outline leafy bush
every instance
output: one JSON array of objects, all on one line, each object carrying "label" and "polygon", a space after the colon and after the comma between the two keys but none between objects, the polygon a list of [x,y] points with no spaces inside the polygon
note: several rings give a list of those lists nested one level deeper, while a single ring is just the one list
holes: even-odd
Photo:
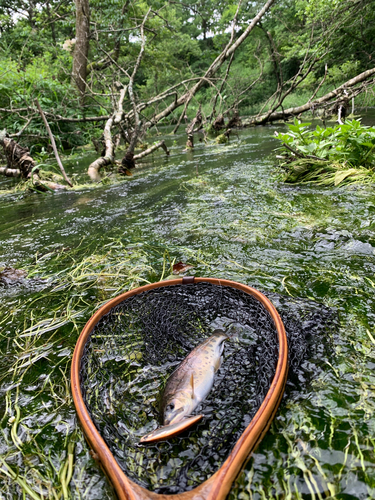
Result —
[{"label": "leafy bush", "polygon": [[359,120],[349,120],[344,124],[333,127],[322,128],[318,125],[314,131],[310,129],[311,123],[302,123],[295,119],[293,124],[288,125],[289,133],[275,133],[276,137],[282,142],[281,150],[283,154],[281,165],[286,171],[285,182],[315,182],[320,184],[333,185],[344,183],[362,182],[369,183],[375,182],[375,127],[363,126]]},{"label": "leafy bush", "polygon": [[[70,69],[71,57],[62,50],[59,59],[47,51],[40,57],[35,57],[33,61],[24,67],[9,57],[0,57],[0,108],[6,109],[10,111],[3,114],[1,128],[6,128],[10,135],[19,132],[33,113],[34,117],[22,137],[22,142],[35,150],[39,150],[43,147],[47,147],[49,142],[43,121],[35,109],[35,98],[38,99],[43,110],[65,117],[77,117],[77,109],[79,109],[79,96],[75,88],[71,86],[69,71],[64,72],[64,67]],[[68,149],[89,143],[93,132],[93,125],[84,123],[58,122],[50,119],[50,125],[59,149]],[[100,97],[95,104],[88,104],[87,114],[99,115],[107,113],[100,106]],[[28,107],[30,111],[22,113],[17,112],[11,113],[12,109],[24,109]],[[102,123],[98,124],[102,130]]]}]

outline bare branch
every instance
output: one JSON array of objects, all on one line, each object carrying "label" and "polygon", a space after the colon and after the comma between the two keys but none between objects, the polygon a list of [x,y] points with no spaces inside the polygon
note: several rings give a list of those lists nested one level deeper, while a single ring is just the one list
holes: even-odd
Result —
[{"label": "bare branch", "polygon": [[204,86],[214,75],[222,65],[226,59],[228,59],[249,35],[263,16],[270,8],[274,4],[276,0],[268,0],[254,18],[241,36],[233,43],[230,41],[221,53],[213,62],[204,75],[198,81],[194,86],[174,102],[173,102],[162,111],[145,124],[145,128],[150,128],[164,118],[173,112],[175,109],[184,104],[192,98],[198,90]]},{"label": "bare branch", "polygon": [[[45,115],[50,119],[48,120],[63,122],[70,122],[77,123],[97,121],[104,121],[108,120],[109,116],[108,115],[104,116],[85,117],[79,118],[70,118],[49,112],[45,112]],[[22,108],[0,108],[0,112],[9,113],[13,114],[14,113],[19,113],[29,111],[34,112],[38,111],[34,108],[29,106]]]},{"label": "bare branch", "polygon": [[[345,90],[348,92],[347,98],[349,99],[357,95],[365,90],[369,84],[375,84],[375,79],[370,80],[370,82],[365,82],[375,74],[375,67],[354,77],[332,91],[313,101],[308,101],[306,104],[292,108],[256,116],[244,121],[244,126],[260,125],[271,121],[284,120],[291,116],[295,116],[315,108],[336,98],[341,96]],[[355,87],[358,83],[362,83],[361,87]]]},{"label": "bare branch", "polygon": [[103,131],[105,146],[105,156],[99,158],[90,164],[88,170],[88,174],[92,180],[96,181],[100,179],[99,172],[101,168],[107,165],[111,165],[114,161],[114,147],[112,139],[111,130],[114,118],[113,114],[107,121]]},{"label": "bare branch", "polygon": [[94,180],[99,180],[99,172],[102,167],[114,163],[114,147],[111,130],[114,124],[120,124],[124,114],[123,109],[123,102],[127,91],[133,106],[133,112],[135,119],[135,124],[126,156],[127,158],[130,154],[133,161],[134,150],[138,137],[140,125],[139,115],[134,95],[133,89],[134,79],[139,68],[144,51],[146,42],[144,34],[144,26],[151,10],[151,7],[146,14],[141,25],[141,34],[142,42],[139,54],[131,76],[124,70],[123,71],[129,78],[128,85],[121,90],[117,108],[112,115],[107,121],[103,132],[105,144],[105,156],[97,159],[97,160],[90,164],[88,171],[90,178]]},{"label": "bare branch", "polygon": [[90,164],[88,170],[88,174],[92,180],[96,181],[100,179],[99,172],[102,167],[113,164],[115,159],[114,154],[114,147],[111,130],[114,123],[118,125],[121,121],[123,116],[123,107],[122,109],[124,98],[128,87],[123,87],[120,93],[120,98],[118,102],[117,108],[112,115],[107,121],[103,132],[105,145],[105,156],[99,158]]},{"label": "bare branch", "polygon": [[310,97],[309,101],[312,101],[314,99],[325,80],[328,72],[328,67],[326,62],[325,67],[325,71],[323,79],[321,81],[311,97]]},{"label": "bare branch", "polygon": [[156,150],[156,149],[161,148],[165,151],[168,156],[170,154],[169,150],[168,150],[164,140],[153,145],[149,148],[136,155],[134,155],[133,159],[136,160],[138,160],[150,154]]},{"label": "bare branch", "polygon": [[18,133],[14,134],[10,134],[9,137],[17,137],[19,138],[23,133],[34,118],[34,116],[31,116],[27,121],[26,123]]},{"label": "bare branch", "polygon": [[38,99],[35,99],[35,102],[42,118],[49,135],[51,143],[55,156],[57,162],[65,180],[71,188],[73,185],[67,175],[63,166],[59,155],[57,149],[54,137],[48,123],[46,118],[40,105]]},{"label": "bare branch", "polygon": [[140,65],[141,60],[143,56],[146,42],[144,34],[144,26],[147,19],[151,11],[150,7],[144,18],[140,29],[141,33],[142,42],[140,51],[138,57],[128,84],[128,92],[131,103],[132,103],[135,123],[133,132],[130,143],[128,148],[127,153],[134,153],[135,146],[138,139],[139,132],[140,126],[140,122],[139,115],[134,95],[133,89],[134,79]]}]

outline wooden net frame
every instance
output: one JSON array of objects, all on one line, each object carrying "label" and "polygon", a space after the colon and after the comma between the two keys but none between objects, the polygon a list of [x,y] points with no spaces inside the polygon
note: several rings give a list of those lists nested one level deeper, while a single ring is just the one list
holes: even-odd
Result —
[{"label": "wooden net frame", "polygon": [[[83,431],[96,459],[112,483],[119,500],[223,500],[227,495],[234,481],[252,452],[269,428],[278,408],[284,392],[288,369],[288,351],[287,340],[284,325],[277,311],[268,298],[260,292],[248,286],[233,281],[210,278],[185,277],[177,279],[155,283],[134,289],[109,301],[98,310],[90,319],[84,328],[77,342],[73,356],[71,371],[71,383],[74,402]],[[273,379],[265,398],[255,415],[238,440],[227,458],[220,468],[208,479],[192,490],[172,495],[160,494],[149,491],[128,478],[120,467],[94,423],[85,404],[80,383],[80,374],[81,362],[85,347],[91,333],[99,321],[115,307],[122,302],[138,294],[158,288],[192,283],[209,283],[213,285],[231,287],[250,295],[262,304],[272,318],[277,332],[278,350],[278,359]]]}]

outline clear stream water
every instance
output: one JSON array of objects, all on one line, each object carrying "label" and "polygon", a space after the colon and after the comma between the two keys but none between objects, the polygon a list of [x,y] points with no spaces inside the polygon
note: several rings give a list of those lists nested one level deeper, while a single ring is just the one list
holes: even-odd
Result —
[{"label": "clear stream water", "polygon": [[[374,325],[375,259],[375,194],[372,186],[336,188],[284,185],[270,155],[277,142],[273,137],[275,126],[248,129],[232,135],[229,145],[206,145],[198,142],[195,151],[182,152],[185,135],[165,136],[172,153],[167,159],[161,152],[146,161],[124,182],[91,189],[42,195],[7,194],[0,197],[0,267],[10,266],[31,271],[32,280],[22,279],[14,286],[1,286],[0,341],[2,358],[0,362],[0,413],[2,418],[0,441],[0,498],[19,498],[22,477],[34,492],[41,492],[44,498],[55,498],[53,491],[62,493],[64,498],[114,499],[110,484],[92,458],[75,420],[75,413],[68,386],[69,364],[79,330],[97,306],[114,292],[102,293],[98,283],[90,284],[90,275],[83,291],[67,283],[60,257],[73,252],[66,265],[78,267],[117,241],[125,247],[115,255],[117,262],[133,252],[131,272],[143,270],[142,279],[157,281],[163,274],[163,256],[192,264],[192,274],[237,280],[265,291],[314,300],[338,310],[341,326],[333,348],[332,358],[301,394],[284,398],[272,427],[232,488],[230,499],[255,499],[369,499],[375,497],[375,330]],[[92,157],[78,155],[66,163],[67,172],[81,180]],[[72,458],[72,479],[67,489],[60,487],[61,478],[68,478],[69,452]],[[13,181],[2,180],[0,190],[9,187]],[[374,125],[375,119],[370,114],[366,122]],[[59,281],[66,283],[59,292]]]}]

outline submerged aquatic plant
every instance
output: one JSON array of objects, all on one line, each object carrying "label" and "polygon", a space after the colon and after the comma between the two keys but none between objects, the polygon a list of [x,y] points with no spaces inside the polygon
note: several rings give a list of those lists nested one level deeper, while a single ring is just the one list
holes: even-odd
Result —
[{"label": "submerged aquatic plant", "polygon": [[[69,368],[72,354],[77,337],[85,322],[102,303],[125,290],[172,275],[177,248],[116,238],[84,247],[84,243],[73,249],[58,247],[45,254],[35,256],[32,262],[28,263],[28,279],[35,284],[34,292],[21,301],[9,302],[9,307],[0,314],[0,344],[2,356],[0,363],[1,416],[0,439],[2,453],[0,464],[0,498],[51,499],[91,498],[96,500],[113,498],[107,483],[89,454],[89,449],[77,425],[75,411],[70,393]],[[254,498],[266,498],[285,498],[283,493],[290,491],[289,498],[307,498],[297,490],[307,483],[311,497],[322,498],[340,491],[340,485],[351,471],[359,467],[360,473],[364,474],[361,464],[369,460],[370,446],[363,451],[353,436],[347,447],[348,458],[334,471],[321,470],[318,453],[320,444],[317,440],[322,431],[319,420],[312,420],[308,414],[328,402],[318,402],[321,391],[334,390],[326,378],[333,375],[324,372],[315,383],[321,386],[314,396],[316,400],[312,406],[299,406],[306,394],[300,394],[298,402],[290,401],[287,412],[281,414],[262,446],[267,450],[267,442],[276,443],[275,454],[277,460],[287,462],[287,475],[279,481],[285,483],[282,491],[272,475],[264,481],[256,468],[257,454],[232,488],[230,499],[253,499],[251,491],[255,492]],[[204,258],[210,260],[213,267],[213,257],[182,249],[197,269],[204,273],[213,274],[214,268],[205,263]],[[365,400],[369,375],[358,368],[358,377],[363,380],[364,388],[352,402],[353,412],[363,400],[365,411],[371,412],[371,401]],[[364,341],[360,346],[373,345],[372,335],[364,333]],[[341,426],[339,416],[332,414],[332,429]],[[340,366],[332,371],[353,371],[351,358],[347,369]],[[249,270],[244,270],[244,275],[249,275]]]},{"label": "submerged aquatic plant", "polygon": [[282,142],[281,150],[282,154],[278,156],[281,166],[286,172],[285,182],[302,183],[311,182],[322,185],[334,185],[356,183],[363,183],[367,184],[375,182],[375,127],[363,126],[359,120],[349,120],[344,124],[333,127],[322,128],[318,124],[314,131],[309,128],[312,123],[302,123],[295,119],[293,124],[288,125],[289,133],[275,132],[275,136]]},{"label": "submerged aquatic plant", "polygon": [[[94,310],[111,297],[134,286],[170,276],[174,261],[195,265],[192,274],[237,280],[261,289],[296,297],[309,297],[339,309],[343,326],[335,350],[337,356],[304,392],[293,391],[290,399],[284,398],[274,424],[231,490],[230,500],[366,499],[375,498],[375,465],[374,452],[375,406],[374,257],[374,199],[372,190],[293,189],[274,183],[269,163],[260,161],[253,140],[202,150],[197,173],[195,161],[182,162],[180,157],[153,171],[148,182],[134,186],[125,193],[122,189],[99,190],[89,198],[104,202],[93,217],[85,217],[92,209],[85,191],[77,197],[79,213],[63,215],[60,202],[69,196],[55,197],[53,210],[42,206],[43,218],[29,211],[36,201],[9,202],[2,211],[2,247],[4,257],[12,247],[10,266],[29,270],[27,283],[1,290],[0,327],[0,462],[0,499],[11,500],[15,498],[113,500],[110,486],[89,453],[89,449],[75,420],[75,410],[69,394],[69,368],[72,354],[79,332]],[[119,205],[127,220],[109,232],[111,209],[117,216]],[[35,229],[20,235],[19,228],[35,221]],[[44,248],[32,259],[28,258],[35,248]],[[69,227],[69,238],[58,231]],[[256,129],[245,133],[263,134],[264,130]],[[28,213],[22,217],[20,206]]]},{"label": "submerged aquatic plant", "polygon": [[[36,255],[32,262],[26,263],[28,272],[27,283],[29,292],[24,299],[3,301],[4,307],[0,313],[0,450],[0,499],[22,498],[35,500],[80,498],[103,499],[112,497],[105,478],[98,475],[96,466],[90,456],[82,434],[77,427],[75,413],[70,391],[69,367],[75,343],[84,323],[103,302],[124,291],[172,274],[174,261],[165,248],[156,248],[138,243],[118,239],[85,246],[84,243],[73,249],[58,247],[42,255]],[[16,285],[26,287],[25,282]]]}]

